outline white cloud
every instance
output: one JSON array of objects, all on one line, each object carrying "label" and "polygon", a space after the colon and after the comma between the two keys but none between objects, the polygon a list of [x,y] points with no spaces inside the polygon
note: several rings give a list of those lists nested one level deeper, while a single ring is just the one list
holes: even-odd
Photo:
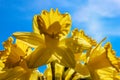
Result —
[{"label": "white cloud", "polygon": [[86,29],[85,27],[85,31],[88,32],[86,33],[96,39],[98,41],[104,38],[105,37],[102,31],[103,31],[103,28],[100,26],[102,26],[100,21],[96,18],[91,18],[91,21],[90,19],[87,23],[86,21],[87,27]]},{"label": "white cloud", "polygon": [[114,27],[108,28],[104,28],[103,33],[104,31],[104,35],[115,36],[120,36],[120,26],[118,27]]},{"label": "white cloud", "polygon": [[119,12],[120,8],[120,1],[118,0],[103,0],[105,1],[99,0],[91,0],[89,3],[90,6],[92,10],[102,16],[112,17],[118,15],[120,15],[120,10]]},{"label": "white cloud", "polygon": [[81,23],[83,22],[87,24],[87,28],[84,29],[88,29],[86,31],[92,35],[95,39],[100,40],[106,36],[120,36],[120,31],[119,33],[120,27],[119,29],[117,28],[115,29],[107,27],[104,24],[103,26],[103,22],[99,19],[102,17],[107,17],[111,18],[115,17],[120,16],[120,0],[103,0],[105,1],[99,0],[89,0],[88,4],[83,6],[78,9],[76,9],[76,12],[72,15],[73,17],[73,21],[76,23]]},{"label": "white cloud", "polygon": [[[81,7],[80,5],[79,9],[77,5],[76,10],[76,11],[73,15],[74,19],[78,21],[84,21],[88,20],[89,16],[94,16],[99,15],[96,17],[100,16],[107,17],[111,17],[120,16],[120,0],[103,0],[105,1],[99,0],[90,0],[87,5],[85,5]],[[78,15],[79,17],[82,19],[78,19]]]},{"label": "white cloud", "polygon": [[89,20],[90,11],[89,11],[88,7],[84,6],[82,7],[81,7],[78,9],[77,10],[72,16],[74,18],[72,19],[78,22],[85,22]]}]

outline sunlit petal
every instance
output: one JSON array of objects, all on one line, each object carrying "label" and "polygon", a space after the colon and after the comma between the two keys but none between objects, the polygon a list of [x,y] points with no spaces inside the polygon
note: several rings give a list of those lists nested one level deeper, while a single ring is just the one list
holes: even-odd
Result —
[{"label": "sunlit petal", "polygon": [[[103,68],[96,71],[97,75],[98,75],[100,80],[120,80],[114,77],[118,76],[115,74],[115,69],[111,67],[107,68]],[[93,77],[94,77],[94,76],[93,75]]]},{"label": "sunlit petal", "polygon": [[0,60],[0,71],[3,69],[5,65],[4,64],[2,60]]},{"label": "sunlit petal", "polygon": [[106,53],[107,51],[107,56],[109,60],[113,67],[114,67],[119,71],[120,71],[119,68],[120,70],[119,65],[119,60],[117,58],[114,50],[112,50],[112,47],[110,43],[108,43],[105,45]]},{"label": "sunlit petal", "polygon": [[[75,28],[72,32],[72,36],[74,39],[78,39],[79,43],[83,45],[84,46],[85,45],[89,45],[94,46],[96,45],[96,41],[91,38],[85,34],[83,30],[78,31],[77,27],[76,30]],[[83,42],[83,44],[81,40],[85,40]],[[80,40],[80,41],[79,42],[79,40]],[[87,47],[88,46],[86,46],[86,47]]]},{"label": "sunlit petal", "polygon": [[69,48],[66,48],[63,46],[56,48],[56,53],[62,57],[61,62],[61,64],[65,65],[66,67],[70,67],[74,68],[76,63],[74,57],[73,53],[72,52]]},{"label": "sunlit petal", "polygon": [[51,56],[53,52],[52,50],[51,52],[51,50],[44,47],[38,46],[40,47],[38,47],[33,51],[34,52],[30,54],[27,58],[27,63],[29,68],[38,68],[36,67],[49,63],[47,62]]},{"label": "sunlit petal", "polygon": [[42,76],[42,74],[36,70],[32,69],[34,70],[30,70],[26,71],[25,69],[25,72],[20,76],[15,79],[19,80],[42,80],[40,79]]},{"label": "sunlit petal", "polygon": [[13,33],[13,36],[22,41],[23,41],[30,46],[37,46],[45,44],[44,43],[44,36],[34,33],[26,32],[15,32],[17,33]]},{"label": "sunlit petal", "polygon": [[44,75],[46,79],[51,80],[52,80],[52,71],[50,63],[49,65],[48,63],[47,68],[44,72]]},{"label": "sunlit petal", "polygon": [[16,68],[7,69],[1,72],[0,73],[0,80],[15,80],[17,77],[21,76],[24,72],[25,73],[23,68],[19,67],[14,67]]},{"label": "sunlit petal", "polygon": [[86,65],[78,64],[76,64],[75,71],[78,72],[83,76],[89,76],[89,74],[90,74],[88,69]]}]

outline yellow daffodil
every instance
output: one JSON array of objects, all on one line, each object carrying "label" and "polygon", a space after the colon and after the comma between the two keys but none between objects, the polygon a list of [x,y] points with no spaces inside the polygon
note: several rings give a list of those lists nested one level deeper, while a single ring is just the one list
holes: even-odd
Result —
[{"label": "yellow daffodil", "polygon": [[85,50],[87,50],[91,48],[91,47],[96,45],[96,41],[86,35],[83,30],[78,31],[78,29],[76,29],[72,31],[72,37],[68,38],[66,41],[66,43],[69,47],[74,53],[81,53]]},{"label": "yellow daffodil", "polygon": [[[12,35],[16,37],[16,38],[35,48],[34,52],[27,58],[28,63],[27,61],[28,66],[32,67],[36,67],[40,66],[44,64],[46,64],[52,61],[51,57],[53,55],[57,58],[58,62],[66,66],[74,67],[75,66],[75,62],[73,52],[64,44],[64,40],[68,33],[70,29],[71,23],[71,19],[69,15],[70,14],[64,13],[66,14],[60,14],[57,8],[55,12],[52,8],[50,11],[51,12],[43,11],[42,11],[41,15],[35,15],[33,21],[33,32],[29,33],[30,32],[17,32]],[[50,58],[51,60],[49,60]]]},{"label": "yellow daffodil", "polygon": [[[80,64],[80,62],[76,64],[76,66],[75,70],[81,74],[85,76],[89,75],[89,73],[92,79],[93,80],[103,80],[103,79],[106,80],[111,80],[114,78],[109,76],[111,76],[111,71],[108,75],[106,72],[103,76],[106,76],[106,78],[104,79],[104,77],[100,77],[103,75],[101,73],[101,76],[99,72],[105,72],[104,69],[105,68],[107,70],[111,70],[109,69],[110,67],[117,71],[119,71],[119,67],[118,64],[119,64],[118,60],[115,56],[115,52],[113,51],[110,43],[108,43],[103,47],[101,47],[101,44],[104,39],[101,41],[101,42],[92,49],[85,54],[83,55],[85,56],[86,60],[84,59],[83,60],[83,64],[82,61]],[[80,58],[85,58],[83,57],[81,57]],[[78,60],[82,60],[82,59],[80,59]],[[112,75],[113,77],[113,74]]]},{"label": "yellow daffodil", "polygon": [[1,52],[2,55],[0,56],[2,61],[5,63],[6,67],[9,67],[7,68],[14,66],[19,63],[19,62],[24,55],[25,57],[25,55],[24,51],[20,50],[22,49],[20,48],[15,44],[12,44],[13,41],[11,37],[8,39],[8,40],[3,43],[3,44],[5,48],[5,49],[6,50],[2,51]]},{"label": "yellow daffodil", "polygon": [[28,68],[26,62],[25,57],[26,59],[27,54],[30,54],[28,49],[29,47],[23,43],[20,42],[22,41],[17,40],[15,45],[14,43],[13,45],[13,39],[10,37],[8,40],[3,43],[3,44],[5,48],[5,50],[4,51],[0,51],[0,80],[36,80],[42,76],[42,74],[41,73],[36,70],[38,69],[32,68],[33,69]]},{"label": "yellow daffodil", "polygon": [[[91,50],[88,63],[89,66],[90,64],[89,69],[90,67],[91,66],[93,69],[97,69],[105,67],[110,67],[111,66],[115,68],[115,69],[119,71],[119,67],[118,64],[119,64],[116,55],[115,57],[115,52],[113,51],[110,43],[108,43],[104,46],[106,47],[101,47],[100,44],[92,50]],[[93,65],[96,63],[99,62],[98,66],[97,63],[94,67],[94,68],[92,66]]]},{"label": "yellow daffodil", "polygon": [[77,27],[74,31],[73,29],[72,36],[72,38],[75,39],[77,39],[79,43],[79,44],[84,45],[85,48],[89,48],[91,46],[95,46],[96,45],[96,41],[91,38],[85,34],[83,30],[78,31]]}]

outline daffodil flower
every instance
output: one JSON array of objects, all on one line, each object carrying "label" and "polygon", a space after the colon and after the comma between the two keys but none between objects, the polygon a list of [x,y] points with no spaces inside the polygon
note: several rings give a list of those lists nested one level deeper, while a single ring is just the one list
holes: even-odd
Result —
[{"label": "daffodil flower", "polygon": [[17,32],[12,35],[14,36],[18,39],[35,48],[34,52],[28,56],[27,61],[28,66],[34,67],[35,68],[44,64],[46,64],[50,62],[55,61],[51,59],[52,55],[54,55],[59,63],[64,64],[62,65],[73,67],[75,66],[75,62],[73,53],[72,53],[71,49],[70,49],[64,44],[64,40],[68,33],[69,33],[71,24],[71,19],[69,15],[70,14],[64,13],[66,14],[60,14],[57,8],[55,12],[52,8],[50,11],[51,12],[43,11],[42,11],[41,15],[35,15],[33,21],[33,32]]},{"label": "daffodil flower", "polygon": [[8,40],[3,43],[3,44],[5,48],[5,50],[4,51],[0,51],[0,80],[36,80],[42,76],[42,74],[41,73],[36,70],[38,69],[32,68],[33,69],[27,67],[26,61],[25,59],[27,55],[29,55],[31,51],[28,50],[29,47],[26,45],[22,43],[20,42],[22,41],[16,40],[16,42],[17,43],[13,44],[13,39],[10,37]]},{"label": "daffodil flower", "polygon": [[[102,79],[100,79],[101,75],[98,75],[100,74],[96,72],[103,71],[104,73],[103,69],[104,71],[103,67],[104,68],[107,70],[108,68],[108,71],[110,67],[117,71],[119,71],[119,65],[118,67],[119,62],[115,55],[115,52],[113,51],[110,43],[108,43],[103,47],[101,47],[101,43],[102,43],[104,39],[100,42],[100,43],[93,48],[84,55],[86,59],[86,61],[84,58],[83,62],[85,63],[80,63],[80,62],[76,64],[76,66],[75,70],[79,72],[81,74],[85,76],[90,75],[92,79],[93,80],[101,80],[105,79],[102,77]],[[110,77],[107,79],[106,77],[106,80],[112,80],[114,78],[110,79],[109,79]],[[103,75],[107,77],[108,76],[110,76],[109,74],[105,74],[107,75]],[[81,56],[80,58],[82,58]]]},{"label": "daffodil flower", "polygon": [[51,12],[48,12],[45,10],[42,11],[41,15],[35,15],[33,21],[33,29],[35,33],[48,35],[52,37],[53,38],[61,38],[67,36],[68,32],[69,33],[71,25],[71,19],[69,14],[68,13],[62,14],[58,11],[58,10],[57,8],[55,12],[52,8],[50,11]]},{"label": "daffodil flower", "polygon": [[24,57],[26,53],[22,50],[20,50],[22,49],[18,47],[17,44],[13,44],[13,42],[12,44],[13,40],[12,37],[8,38],[8,40],[3,43],[3,44],[5,48],[5,50],[0,52],[2,53],[1,54],[0,59],[5,63],[5,67],[9,67],[8,68],[15,66],[17,64],[18,64],[22,57]]},{"label": "daffodil flower", "polygon": [[[115,55],[114,49],[113,51],[110,43],[108,43],[103,47],[101,47],[99,43],[99,46],[98,46],[91,50],[88,62],[87,62],[89,66],[90,69],[92,67],[93,69],[97,69],[101,68],[108,67],[112,66],[113,67],[118,71],[119,71],[119,66],[118,65],[119,63],[116,56]],[[91,66],[94,65],[96,63],[99,62],[98,66],[97,63],[94,67]]]},{"label": "daffodil flower", "polygon": [[[97,42],[85,34],[83,30],[78,31],[77,27],[76,30],[75,28],[72,32],[72,36],[69,38],[67,38],[65,44],[73,51],[75,58],[76,60],[77,58],[76,57],[82,56],[80,55],[85,51],[87,51],[97,44]],[[80,57],[79,59],[81,59]]]}]

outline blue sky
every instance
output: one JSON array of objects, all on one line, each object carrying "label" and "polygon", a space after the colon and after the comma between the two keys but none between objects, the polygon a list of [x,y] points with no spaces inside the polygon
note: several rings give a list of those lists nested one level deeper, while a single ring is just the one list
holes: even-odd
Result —
[{"label": "blue sky", "polygon": [[[105,37],[107,37],[107,40],[105,41],[109,41],[112,43],[113,47],[113,48],[116,52],[117,56],[120,56],[120,46],[119,48],[120,42],[120,0],[104,0],[104,2],[101,0],[0,0],[0,43],[1,43],[7,39],[13,32],[20,31],[32,31],[32,19],[35,14],[40,14],[41,11],[44,10],[44,9],[49,11],[51,7],[52,8],[56,9],[57,7],[61,13],[65,13],[66,12],[70,13],[70,14],[72,18],[72,29],[76,28],[83,29],[85,32],[87,34],[95,39],[99,42],[101,40]],[[0,49],[2,49],[2,44],[0,44]]]}]

